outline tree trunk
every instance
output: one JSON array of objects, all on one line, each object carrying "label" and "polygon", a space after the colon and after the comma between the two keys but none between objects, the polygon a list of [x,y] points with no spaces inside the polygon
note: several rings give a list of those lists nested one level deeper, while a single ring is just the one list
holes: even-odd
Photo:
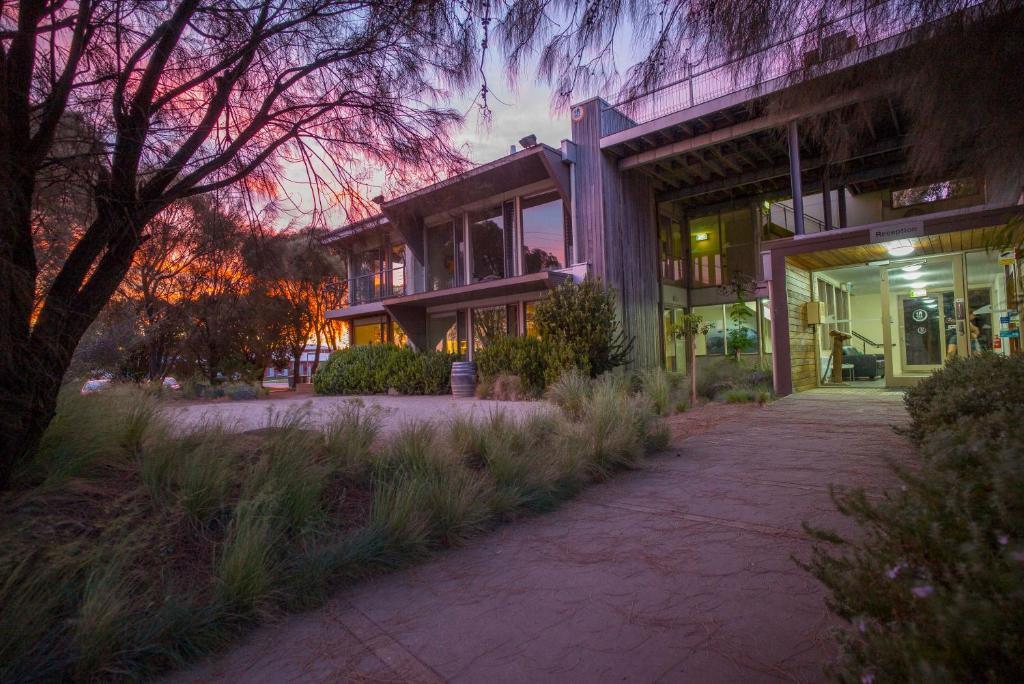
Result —
[{"label": "tree trunk", "polygon": [[313,361],[311,366],[310,377],[311,382],[318,369],[320,360],[320,354],[321,336],[320,331],[318,328],[315,335],[315,342],[316,348]]},{"label": "tree trunk", "polygon": [[[16,340],[0,355],[0,435],[0,490],[9,488],[14,471],[33,456],[45,430],[54,416],[62,381],[81,338],[121,283],[139,246],[140,225],[138,218],[123,210],[111,211],[109,203],[101,203],[96,219],[75,249],[79,249],[85,239],[105,239],[107,246],[91,274],[65,267],[51,285],[30,333]],[[32,374],[26,383],[26,373]]]},{"label": "tree trunk", "polygon": [[691,409],[696,407],[697,399],[697,361],[696,346],[694,336],[690,335],[688,338],[688,349],[690,357],[690,397]]},{"label": "tree trunk", "polygon": [[297,353],[293,352],[293,366],[292,371],[289,375],[289,385],[291,389],[296,389],[299,381],[299,376],[301,357],[301,350]]}]

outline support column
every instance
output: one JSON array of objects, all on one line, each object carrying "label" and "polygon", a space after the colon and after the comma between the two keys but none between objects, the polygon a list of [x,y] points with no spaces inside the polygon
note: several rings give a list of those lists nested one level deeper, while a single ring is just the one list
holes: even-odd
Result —
[{"label": "support column", "polygon": [[785,257],[780,254],[771,254],[769,263],[770,271],[768,282],[771,316],[773,384],[777,395],[784,396],[793,393],[791,354],[790,347],[788,297],[786,287],[786,278]]},{"label": "support column", "polygon": [[846,197],[846,185],[840,185],[837,189],[838,208],[839,218],[839,228],[846,228],[848,224]]},{"label": "support column", "polygon": [[788,122],[788,139],[791,185],[794,214],[794,228],[797,235],[805,234],[802,194],[801,169],[799,146],[799,138],[797,126],[796,120]]},{"label": "support column", "polygon": [[823,209],[824,229],[828,231],[832,230],[834,226],[833,221],[831,199],[831,191],[828,166],[826,164],[822,177],[822,187]]}]

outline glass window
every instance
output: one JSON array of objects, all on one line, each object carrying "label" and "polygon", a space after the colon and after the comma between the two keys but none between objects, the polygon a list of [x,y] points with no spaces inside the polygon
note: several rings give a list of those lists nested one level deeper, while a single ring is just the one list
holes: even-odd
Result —
[{"label": "glass window", "polygon": [[760,299],[762,340],[762,351],[766,354],[772,353],[771,318],[770,303],[768,299]]},{"label": "glass window", "polygon": [[737,209],[720,212],[721,236],[724,244],[725,262],[723,269],[727,263],[728,272],[723,275],[727,282],[730,278],[732,272],[739,271],[752,277],[756,277],[757,258],[755,244],[755,237],[754,214],[750,206],[744,206]]},{"label": "glass window", "polygon": [[404,347],[408,345],[408,338],[405,332],[398,323],[397,321],[391,320],[391,343],[400,347]]},{"label": "glass window", "polygon": [[974,178],[950,180],[892,191],[891,196],[891,204],[893,208],[904,208],[916,205],[937,202],[958,197],[974,195],[979,193],[979,184]]},{"label": "glass window", "polygon": [[457,273],[455,234],[462,231],[453,231],[453,223],[447,223],[427,228],[427,291],[449,288],[455,285]]},{"label": "glass window", "polygon": [[664,365],[666,370],[676,372],[685,372],[686,364],[686,340],[675,336],[674,331],[676,325],[682,323],[684,310],[680,308],[666,308],[663,309]]},{"label": "glass window", "polygon": [[374,318],[356,319],[351,322],[352,332],[352,346],[363,346],[373,344],[379,344],[383,343],[385,339],[384,330],[384,321],[382,317],[372,317]]},{"label": "glass window", "polygon": [[390,279],[391,277],[391,296],[395,296],[405,294],[405,272],[404,268],[405,256],[405,244],[392,245],[391,250]]},{"label": "glass window", "polygon": [[566,224],[563,204],[557,192],[530,197],[521,200],[523,245],[523,273],[527,274],[564,267],[566,263]]},{"label": "glass window", "polygon": [[525,334],[529,337],[539,337],[539,333],[536,322],[536,302],[527,302],[525,305]]},{"label": "glass window", "polygon": [[382,251],[378,248],[361,251],[356,256],[355,261],[356,273],[354,299],[356,303],[370,302],[379,299],[382,293]]},{"label": "glass window", "polygon": [[662,282],[668,282],[676,284],[685,284],[685,260],[683,232],[683,227],[679,221],[664,215],[659,215],[659,239],[661,263],[661,276]]},{"label": "glass window", "polygon": [[692,309],[694,314],[700,315],[712,327],[706,335],[696,335],[696,355],[724,355],[726,351],[725,336],[726,332],[725,323],[725,307],[721,305],[696,307]]},{"label": "glass window", "polygon": [[428,345],[436,350],[455,354],[460,353],[465,353],[465,339],[458,333],[464,320],[462,312],[452,313],[431,316],[428,320]]},{"label": "glass window", "polygon": [[470,252],[472,256],[471,283],[505,277],[505,218],[503,208],[499,206],[488,210],[470,215]]},{"label": "glass window", "polygon": [[691,260],[691,281],[693,287],[722,286],[725,282],[725,259],[722,252],[722,241],[718,214],[697,218],[689,220],[689,233]]},{"label": "glass window", "polygon": [[492,339],[509,334],[507,308],[503,306],[473,309],[472,315],[474,351],[486,346]]}]

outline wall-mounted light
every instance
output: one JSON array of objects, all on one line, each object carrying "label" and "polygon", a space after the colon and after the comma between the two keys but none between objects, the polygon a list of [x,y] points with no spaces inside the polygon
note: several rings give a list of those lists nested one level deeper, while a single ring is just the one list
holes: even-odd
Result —
[{"label": "wall-mounted light", "polygon": [[911,292],[911,296],[916,298],[923,297],[927,296],[927,291],[924,289],[912,289]]},{"label": "wall-mounted light", "polygon": [[695,241],[705,241],[709,240],[709,233],[705,232],[697,233],[694,236]]}]

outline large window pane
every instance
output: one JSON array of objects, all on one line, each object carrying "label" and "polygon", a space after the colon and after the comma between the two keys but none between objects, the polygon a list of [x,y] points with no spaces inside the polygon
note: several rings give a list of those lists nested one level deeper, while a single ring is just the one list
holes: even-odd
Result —
[{"label": "large window pane", "polygon": [[389,294],[393,296],[405,294],[405,271],[404,267],[405,259],[405,244],[392,245],[391,252],[391,269],[390,273],[391,283],[391,290]]},{"label": "large window pane", "polygon": [[728,271],[725,275],[726,279],[731,278],[731,273],[739,271],[753,278],[757,277],[757,258],[755,244],[754,214],[750,205],[738,209],[720,212],[721,236],[725,246],[726,260]]},{"label": "large window pane", "polygon": [[661,281],[681,285],[685,283],[686,261],[685,263],[683,228],[678,220],[662,214],[659,218],[659,240],[661,263]]},{"label": "large window pane", "polygon": [[694,307],[692,312],[703,317],[703,320],[711,325],[711,329],[707,335],[696,335],[696,355],[724,355],[726,350],[725,339],[726,330],[725,321],[725,307],[720,305],[714,306]]},{"label": "large window pane", "polygon": [[536,322],[536,302],[527,302],[525,305],[525,332],[527,337],[538,337],[539,333]]},{"label": "large window pane", "polygon": [[720,286],[725,283],[725,261],[722,251],[722,241],[720,232],[718,214],[697,218],[689,220],[689,232],[691,259],[691,281],[693,287]]},{"label": "large window pane", "polygon": [[384,321],[382,317],[375,317],[364,319],[356,319],[352,321],[352,346],[363,346],[373,344],[382,344],[385,340],[385,336]]},{"label": "large window pane", "polygon": [[499,206],[488,210],[471,215],[470,234],[470,251],[472,256],[471,283],[505,277],[505,254],[504,250],[505,236],[505,221],[503,208]]},{"label": "large window pane", "polygon": [[523,273],[532,273],[564,267],[566,263],[566,241],[565,218],[562,201],[557,193],[546,194],[522,199],[523,253]]},{"label": "large window pane", "polygon": [[456,256],[452,223],[448,223],[437,226],[429,227],[427,231],[427,290],[431,291],[451,287],[456,284]]},{"label": "large window pane", "polygon": [[508,334],[508,315],[505,305],[496,307],[480,308],[472,310],[473,340],[474,349],[478,350],[486,346],[494,339]]}]

